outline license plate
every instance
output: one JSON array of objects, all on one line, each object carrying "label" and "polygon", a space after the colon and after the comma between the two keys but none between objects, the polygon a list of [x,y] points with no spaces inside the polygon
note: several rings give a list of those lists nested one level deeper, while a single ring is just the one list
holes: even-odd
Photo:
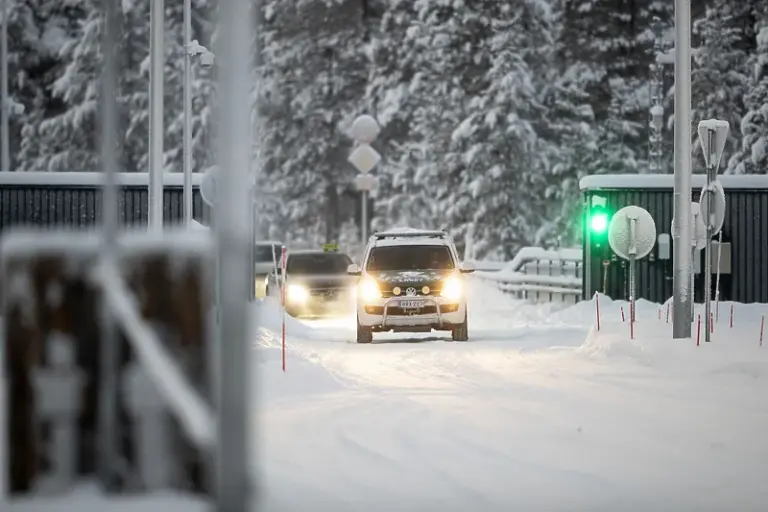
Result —
[{"label": "license plate", "polygon": [[424,307],[424,301],[416,300],[399,300],[399,306],[404,309],[419,309]]}]

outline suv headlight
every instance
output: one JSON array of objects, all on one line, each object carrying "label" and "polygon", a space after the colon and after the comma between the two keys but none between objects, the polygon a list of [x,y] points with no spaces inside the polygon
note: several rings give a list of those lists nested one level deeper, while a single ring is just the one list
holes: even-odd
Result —
[{"label": "suv headlight", "polygon": [[449,300],[459,300],[463,295],[463,284],[461,280],[456,276],[450,276],[443,281],[443,287],[441,292],[441,296]]},{"label": "suv headlight", "polygon": [[378,284],[373,278],[367,277],[360,281],[359,288],[359,297],[365,302],[371,302],[381,298],[381,292]]},{"label": "suv headlight", "polygon": [[304,286],[296,284],[292,284],[287,287],[287,301],[294,303],[303,303],[307,301],[309,297],[309,290]]}]

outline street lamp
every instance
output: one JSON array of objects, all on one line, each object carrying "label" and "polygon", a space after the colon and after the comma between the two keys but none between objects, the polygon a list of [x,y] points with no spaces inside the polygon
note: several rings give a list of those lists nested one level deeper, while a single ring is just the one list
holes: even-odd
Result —
[{"label": "street lamp", "polygon": [[192,79],[192,59],[198,56],[201,67],[210,68],[214,63],[214,54],[209,51],[196,40],[191,40],[191,0],[184,0],[184,36],[185,50],[183,96],[183,146],[182,150],[183,156],[183,207],[184,221],[187,226],[191,223],[193,216],[192,171],[192,121],[191,117],[192,103],[191,83]]}]

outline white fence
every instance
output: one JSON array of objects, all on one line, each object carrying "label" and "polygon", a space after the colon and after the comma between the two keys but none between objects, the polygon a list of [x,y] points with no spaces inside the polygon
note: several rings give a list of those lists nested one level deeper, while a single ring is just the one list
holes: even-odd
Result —
[{"label": "white fence", "polygon": [[500,289],[514,295],[520,299],[535,302],[561,302],[574,303],[580,300],[582,293],[582,283],[583,261],[581,249],[568,249],[550,250],[534,247],[527,247],[520,250],[512,260],[501,267],[494,261],[485,266],[478,262],[476,276],[483,279],[495,282]]}]

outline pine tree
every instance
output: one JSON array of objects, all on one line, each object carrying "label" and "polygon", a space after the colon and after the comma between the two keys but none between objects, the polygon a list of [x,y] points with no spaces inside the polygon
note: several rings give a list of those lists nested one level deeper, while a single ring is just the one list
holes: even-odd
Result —
[{"label": "pine tree", "polygon": [[729,170],[737,174],[750,173],[756,173],[765,174],[768,163],[768,10],[765,6],[759,5],[754,8],[755,21],[754,30],[756,36],[756,51],[751,55],[749,62],[751,73],[748,91],[744,98],[746,112],[742,119],[740,127],[742,136],[741,150],[732,157],[729,162]]},{"label": "pine tree", "polygon": [[[727,163],[730,157],[739,151],[742,138],[741,125],[746,109],[744,102],[750,86],[749,54],[754,53],[755,47],[754,17],[755,1],[747,1],[736,3],[724,0],[717,0],[694,25],[694,31],[701,43],[695,55],[695,64],[692,74],[693,112],[693,127],[697,126],[699,121],[712,118],[726,120],[731,125],[722,163]],[[694,150],[694,168],[703,171],[703,160],[698,135],[695,133]]]}]

